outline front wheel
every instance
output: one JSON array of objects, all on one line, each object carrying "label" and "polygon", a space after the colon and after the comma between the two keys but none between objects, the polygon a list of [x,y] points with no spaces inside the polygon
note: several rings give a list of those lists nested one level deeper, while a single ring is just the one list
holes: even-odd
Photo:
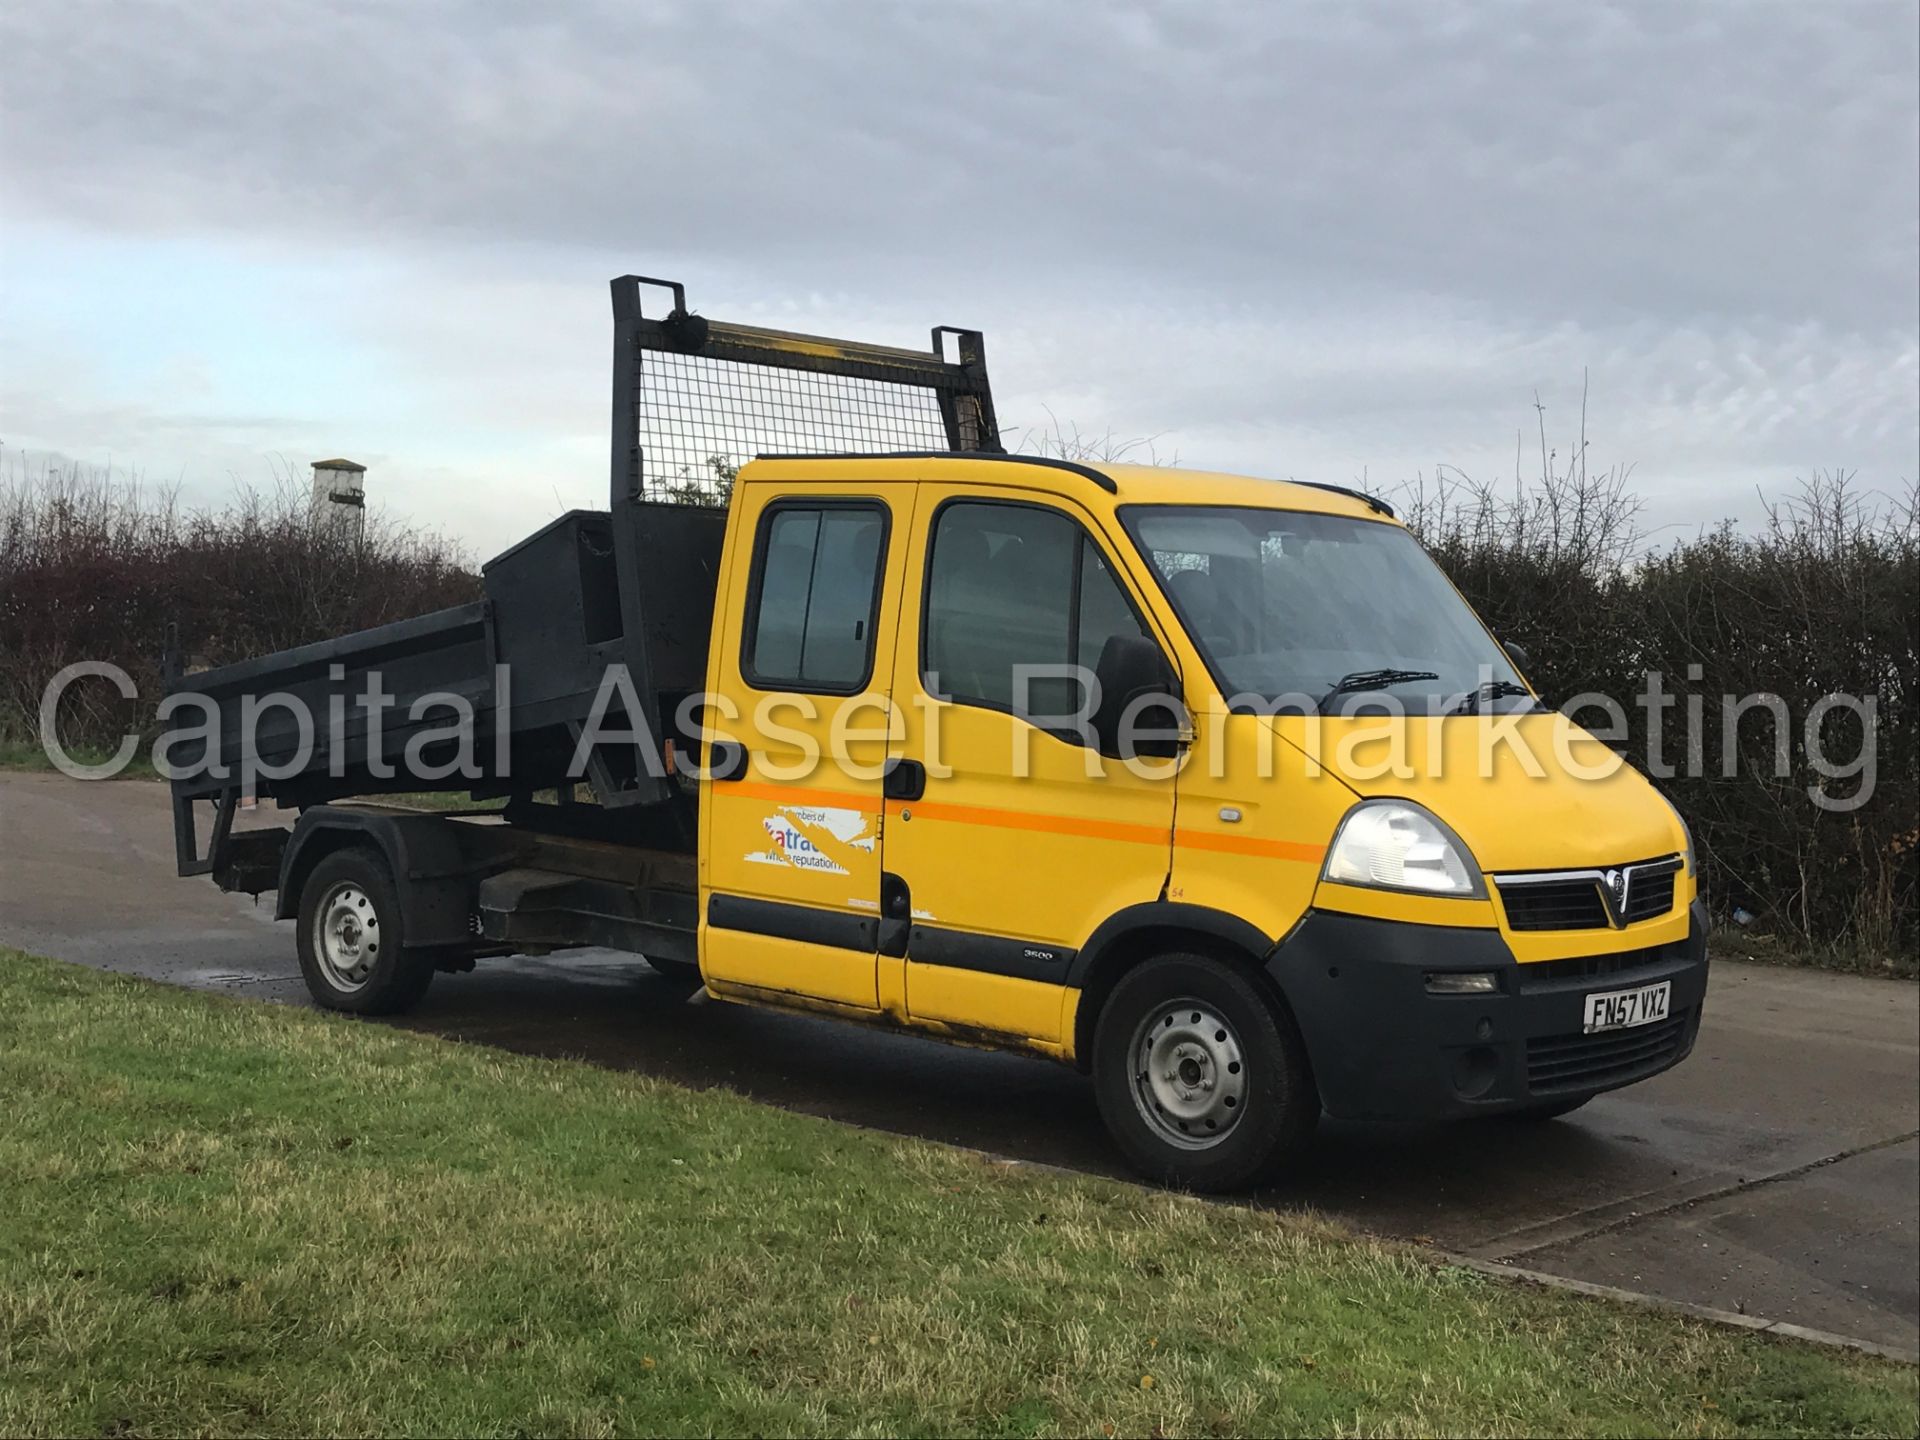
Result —
[{"label": "front wheel", "polygon": [[1122,977],[1102,1009],[1095,1034],[1093,1069],[1096,1096],[1109,1131],[1133,1167],[1152,1180],[1198,1191],[1236,1191],[1270,1178],[1304,1145],[1317,1120],[1320,1108],[1299,1035],[1285,1009],[1239,969],[1202,956],[1170,953],[1145,962]]},{"label": "front wheel", "polygon": [[391,1014],[409,1009],[419,1000],[432,980],[435,966],[430,954],[405,947],[401,910],[394,885],[383,861],[371,852],[356,848],[337,851],[322,858],[310,873],[301,891],[297,946],[303,978],[316,1003],[325,1008],[361,1014]]}]

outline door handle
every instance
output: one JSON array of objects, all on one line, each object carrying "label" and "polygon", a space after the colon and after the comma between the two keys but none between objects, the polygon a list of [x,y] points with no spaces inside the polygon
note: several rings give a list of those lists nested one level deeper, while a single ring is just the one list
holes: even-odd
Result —
[{"label": "door handle", "polygon": [[911,801],[921,799],[926,789],[926,771],[924,763],[898,756],[888,758],[883,770],[883,796],[888,799]]},{"label": "door handle", "polygon": [[738,741],[715,741],[710,747],[706,757],[708,778],[714,781],[731,781],[742,777],[748,772],[750,756],[745,746]]}]

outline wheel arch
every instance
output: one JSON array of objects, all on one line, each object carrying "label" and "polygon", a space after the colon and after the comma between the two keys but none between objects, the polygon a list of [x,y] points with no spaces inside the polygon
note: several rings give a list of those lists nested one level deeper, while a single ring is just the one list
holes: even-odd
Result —
[{"label": "wheel arch", "polygon": [[283,855],[274,918],[291,919],[299,915],[301,892],[313,869],[329,855],[356,847],[378,854],[388,869],[402,913],[403,932],[409,947],[460,944],[469,939],[468,921],[472,883],[456,838],[444,832],[445,821],[432,815],[404,816],[365,813],[323,805],[303,812]]},{"label": "wheel arch", "polygon": [[1187,951],[1210,956],[1243,969],[1283,1003],[1285,999],[1263,964],[1278,943],[1258,927],[1235,915],[1208,907],[1162,900],[1128,907],[1103,922],[1076,955],[1069,970],[1068,983],[1081,992],[1074,1019],[1074,1063],[1083,1073],[1090,1068],[1095,1028],[1106,999],[1122,975],[1140,962],[1168,951]]},{"label": "wheel arch", "polygon": [[343,849],[358,847],[379,852],[391,870],[393,860],[363,828],[339,824],[320,824],[309,827],[303,821],[288,844],[282,859],[275,904],[275,919],[290,919],[298,916],[301,892],[315,867],[327,856]]}]

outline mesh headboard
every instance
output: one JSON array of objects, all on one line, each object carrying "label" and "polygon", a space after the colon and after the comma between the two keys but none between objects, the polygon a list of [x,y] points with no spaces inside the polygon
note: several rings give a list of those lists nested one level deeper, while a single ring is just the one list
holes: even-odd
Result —
[{"label": "mesh headboard", "polygon": [[[615,328],[612,478],[613,500],[717,501],[737,467],[760,454],[819,454],[1001,450],[979,332],[939,327],[932,332],[933,349],[923,352],[723,323],[687,312],[682,285],[628,275],[612,281]],[[640,286],[661,286],[673,292],[673,309],[659,320],[641,314]],[[953,335],[958,359],[946,360],[943,336]]]}]

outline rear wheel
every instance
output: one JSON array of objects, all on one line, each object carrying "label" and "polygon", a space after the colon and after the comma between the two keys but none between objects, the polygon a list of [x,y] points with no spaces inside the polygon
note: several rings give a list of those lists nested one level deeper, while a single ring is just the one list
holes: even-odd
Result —
[{"label": "rear wheel", "polygon": [[1272,1177],[1304,1144],[1318,1118],[1319,1103],[1292,1018],[1247,975],[1231,966],[1196,954],[1170,954],[1148,960],[1122,977],[1101,1011],[1095,1034],[1093,1072],[1098,1102],[1109,1131],[1134,1168],[1156,1181],[1201,1191],[1238,1190]]},{"label": "rear wheel", "polygon": [[436,969],[432,955],[407,949],[397,892],[383,860],[369,851],[356,848],[337,851],[318,861],[302,888],[297,943],[302,975],[316,1003],[326,1008],[361,1014],[394,1014],[412,1007],[427,990]]}]

